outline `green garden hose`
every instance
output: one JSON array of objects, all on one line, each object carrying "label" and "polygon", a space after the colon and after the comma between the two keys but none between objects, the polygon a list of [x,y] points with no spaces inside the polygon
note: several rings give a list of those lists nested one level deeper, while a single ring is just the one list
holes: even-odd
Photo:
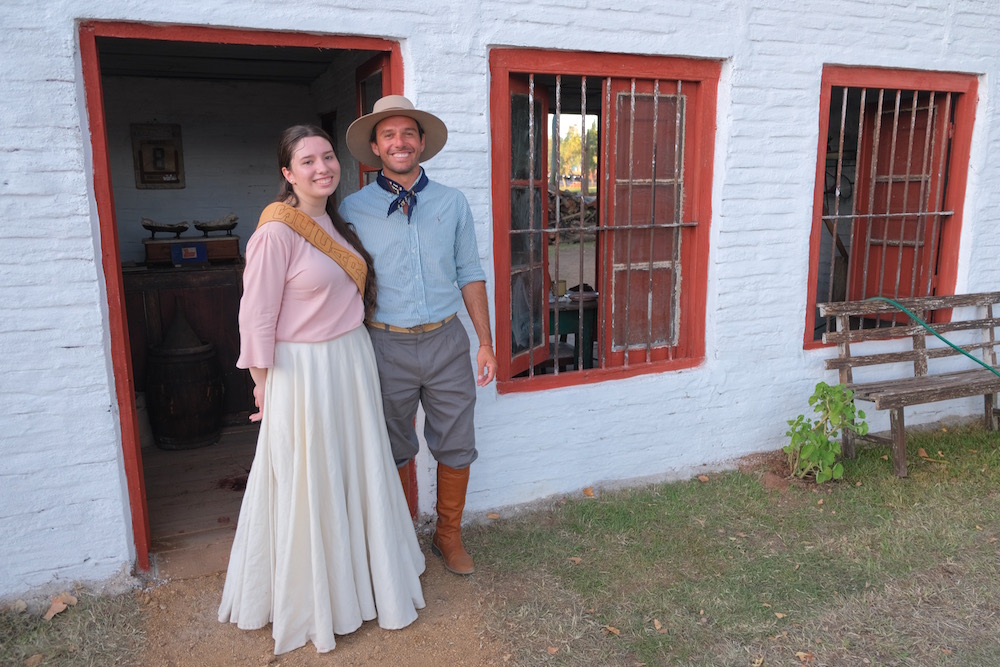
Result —
[{"label": "green garden hose", "polygon": [[884,301],[894,306],[902,311],[928,331],[949,346],[990,371],[994,374],[1000,376],[1000,371],[955,345],[941,335],[914,313],[898,302],[890,298],[880,296],[876,296],[866,299],[866,301]]}]

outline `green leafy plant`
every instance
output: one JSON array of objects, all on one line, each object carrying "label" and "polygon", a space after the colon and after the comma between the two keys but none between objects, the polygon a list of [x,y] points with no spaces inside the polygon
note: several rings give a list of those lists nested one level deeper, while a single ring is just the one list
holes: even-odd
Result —
[{"label": "green leafy plant", "polygon": [[840,436],[844,428],[862,436],[868,433],[868,428],[863,411],[857,410],[853,402],[853,392],[841,384],[832,386],[820,381],[808,401],[818,416],[817,421],[800,414],[795,420],[787,420],[790,427],[786,434],[791,440],[782,450],[787,454],[791,474],[800,478],[814,476],[817,483],[843,478],[844,467],[840,461],[841,449]]}]

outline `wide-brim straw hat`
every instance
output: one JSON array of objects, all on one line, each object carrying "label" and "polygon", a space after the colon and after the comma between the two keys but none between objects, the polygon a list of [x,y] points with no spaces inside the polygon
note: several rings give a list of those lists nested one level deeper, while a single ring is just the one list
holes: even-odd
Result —
[{"label": "wide-brim straw hat", "polygon": [[443,148],[447,140],[447,129],[443,121],[432,114],[416,109],[410,100],[400,95],[387,95],[374,103],[372,112],[357,119],[348,127],[346,140],[349,150],[354,157],[367,166],[380,168],[382,164],[381,160],[371,149],[371,130],[383,119],[395,116],[404,116],[412,118],[418,122],[423,129],[425,146],[420,159],[424,161],[433,157]]}]

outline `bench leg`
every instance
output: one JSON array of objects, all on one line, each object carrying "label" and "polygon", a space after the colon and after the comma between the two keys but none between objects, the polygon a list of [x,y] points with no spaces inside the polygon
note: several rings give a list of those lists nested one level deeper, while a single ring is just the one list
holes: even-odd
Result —
[{"label": "bench leg", "polygon": [[856,435],[852,430],[844,428],[846,429],[842,429],[841,437],[842,443],[842,457],[846,459],[853,459],[855,456],[855,443]]},{"label": "bench leg", "polygon": [[991,431],[995,430],[995,421],[994,417],[995,411],[994,404],[995,406],[995,394],[987,394],[984,396],[985,410],[985,420],[984,424],[987,431]]},{"label": "bench leg", "polygon": [[894,471],[897,476],[902,478],[907,476],[905,429],[903,411],[903,407],[890,409],[890,420],[892,443],[892,456]]}]

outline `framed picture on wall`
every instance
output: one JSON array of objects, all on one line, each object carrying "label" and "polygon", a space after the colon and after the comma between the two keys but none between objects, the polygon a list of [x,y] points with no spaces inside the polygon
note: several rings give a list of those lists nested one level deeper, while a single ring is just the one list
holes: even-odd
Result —
[{"label": "framed picture on wall", "polygon": [[137,189],[181,189],[185,187],[185,182],[180,124],[130,124],[135,180]]}]

